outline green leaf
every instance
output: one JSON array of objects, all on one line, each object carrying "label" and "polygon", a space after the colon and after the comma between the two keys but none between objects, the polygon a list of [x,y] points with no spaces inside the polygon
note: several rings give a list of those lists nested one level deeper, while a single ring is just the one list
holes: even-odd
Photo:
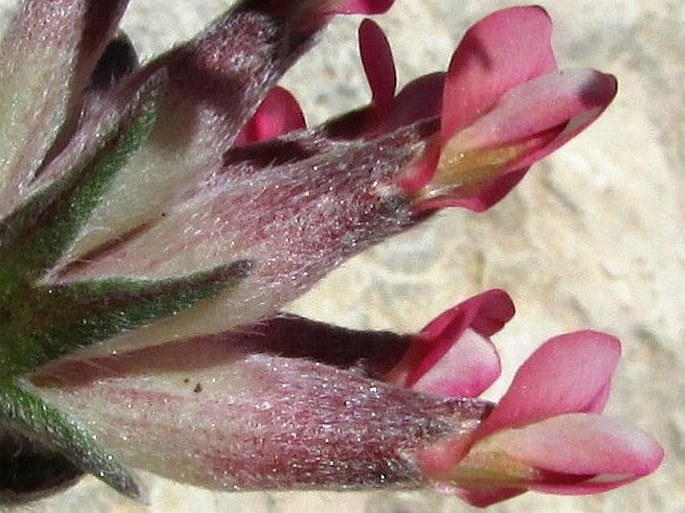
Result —
[{"label": "green leaf", "polygon": [[218,294],[237,284],[245,277],[250,266],[249,261],[238,261],[227,265],[181,277],[159,280],[143,280],[113,279],[47,286],[33,289],[27,299],[13,304],[11,311],[5,312],[4,330],[0,333],[0,362],[3,374],[15,376],[29,371],[53,359],[68,353],[75,349],[106,340],[118,334],[136,329],[159,319],[174,315]]},{"label": "green leaf", "polygon": [[25,388],[7,379],[0,381],[0,415],[5,423],[11,428],[57,450],[84,472],[91,473],[122,493],[134,499],[141,499],[141,493],[137,479],[107,451],[97,443],[97,439],[84,428]]}]

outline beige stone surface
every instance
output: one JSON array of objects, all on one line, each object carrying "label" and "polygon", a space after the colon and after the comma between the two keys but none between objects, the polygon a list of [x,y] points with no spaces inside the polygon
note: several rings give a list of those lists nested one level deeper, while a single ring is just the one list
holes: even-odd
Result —
[{"label": "beige stone surface", "polygon": [[[517,317],[496,340],[503,353],[507,379],[528,353],[552,334],[588,327],[613,332],[623,340],[624,352],[609,407],[610,414],[626,418],[658,437],[667,450],[667,459],[658,473],[626,488],[596,497],[565,498],[530,493],[491,509],[502,512],[649,512],[680,513],[685,511],[685,363],[681,353],[685,347],[685,248],[683,194],[685,190],[685,4],[680,0],[578,0],[571,2],[542,1],[556,21],[555,43],[562,66],[592,66],[618,75],[621,93],[603,118],[581,137],[536,167],[506,200],[483,216],[457,211],[444,212],[426,224],[351,261],[291,307],[299,313],[352,326],[414,331],[436,314],[469,295],[490,287],[505,287],[519,306]],[[16,511],[46,512],[75,511],[88,505],[89,511],[118,512],[233,511],[254,513],[316,511],[355,513],[453,512],[471,509],[457,500],[428,492],[315,494],[299,493],[217,494],[150,478],[152,506],[143,506],[121,498],[90,477],[65,494]],[[511,2],[488,0],[397,0],[391,13],[379,19],[395,48],[401,83],[425,72],[444,68],[463,30],[480,17]],[[355,20],[339,20],[324,36],[320,47],[305,58],[285,80],[301,100],[312,123],[369,100],[355,51]],[[147,57],[190,35],[228,5],[220,0],[134,0],[124,24]],[[1,13],[4,21],[11,0],[3,0]],[[495,398],[506,387],[503,382],[490,393]]]}]

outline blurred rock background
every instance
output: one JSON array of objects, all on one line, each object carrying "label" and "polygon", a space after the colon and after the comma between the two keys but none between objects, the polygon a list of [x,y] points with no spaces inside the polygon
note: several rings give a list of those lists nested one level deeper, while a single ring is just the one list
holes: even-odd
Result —
[{"label": "blurred rock background", "polygon": [[[349,262],[291,308],[313,318],[359,327],[414,331],[439,312],[466,297],[489,287],[503,287],[511,293],[519,309],[515,320],[495,339],[504,357],[505,379],[489,393],[493,399],[503,392],[514,369],[537,345],[554,334],[588,327],[614,333],[623,340],[624,352],[609,407],[610,414],[626,418],[658,437],[667,450],[667,460],[656,474],[621,490],[594,497],[569,498],[527,494],[491,509],[498,512],[685,512],[685,358],[680,354],[685,347],[685,211],[682,199],[685,192],[685,4],[680,0],[577,0],[573,2],[541,1],[556,21],[554,41],[561,67],[593,67],[618,75],[621,93],[606,114],[582,136],[536,167],[508,198],[483,216],[459,211],[444,212],[414,231],[385,243]],[[62,495],[12,511],[71,512],[86,507],[93,512],[220,512],[281,513],[306,511],[385,513],[459,512],[471,509],[457,500],[426,492],[396,493],[213,493],[150,478],[152,506],[144,506],[121,498],[90,477]],[[423,73],[445,68],[462,32],[485,14],[513,3],[505,0],[398,0],[389,14],[378,19],[393,45],[401,84]],[[321,45],[302,60],[283,82],[300,98],[311,125],[369,100],[356,51],[356,26],[359,19],[338,19],[322,38]],[[230,4],[227,0],[134,0],[123,23],[145,59],[190,36]],[[0,0],[0,20],[4,25],[18,0]]]}]

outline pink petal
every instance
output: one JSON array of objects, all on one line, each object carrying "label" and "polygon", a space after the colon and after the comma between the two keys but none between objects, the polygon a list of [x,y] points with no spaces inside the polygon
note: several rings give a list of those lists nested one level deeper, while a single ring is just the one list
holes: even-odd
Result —
[{"label": "pink petal", "polygon": [[591,331],[581,331],[552,338],[536,350],[517,372],[511,386],[491,415],[481,426],[476,435],[478,439],[500,430],[517,427],[541,421],[554,416],[569,413],[597,411],[599,405],[604,403],[612,377],[620,356],[620,341],[608,335]]},{"label": "pink petal", "polygon": [[436,72],[418,78],[409,83],[399,92],[394,101],[393,109],[389,112],[380,129],[383,132],[389,132],[424,119],[437,118],[440,114],[442,106],[442,95],[446,73],[442,72]]},{"label": "pink petal", "polygon": [[[509,164],[509,168],[518,169],[527,166],[549,154],[585,128],[603,112],[615,96],[617,89],[616,78],[590,69],[558,71],[539,77],[513,89],[503,96],[493,109],[460,132],[458,137],[466,149],[525,145],[527,141],[536,140],[541,142],[532,145],[519,159]],[[541,136],[554,132],[553,137]]]},{"label": "pink petal", "polygon": [[[417,213],[449,207],[462,207],[478,212],[484,211],[502,199],[524,176],[530,165],[546,156],[564,144],[594,121],[607,107],[616,94],[617,84],[614,77],[592,70],[571,70],[544,75],[511,90],[489,111],[469,126],[453,136],[442,149],[441,159],[450,159],[457,155],[474,155],[476,159],[487,161],[488,152],[511,149],[513,156],[493,170],[494,177],[485,176],[474,183],[460,184],[458,174],[452,188],[447,187],[434,197],[419,202],[414,206]],[[409,190],[420,188],[434,179],[436,163],[429,162],[415,169],[416,173],[406,177],[405,187]]]},{"label": "pink petal", "polygon": [[394,0],[329,0],[322,2],[328,12],[336,14],[361,14],[365,15],[380,14],[388,10],[394,2]]},{"label": "pink petal", "polygon": [[652,437],[617,420],[593,414],[576,413],[554,417],[521,428],[501,431],[489,438],[487,443],[493,443],[514,459],[532,467],[550,472],[549,477],[533,484],[532,488],[553,493],[579,494],[600,492],[611,489],[637,479],[654,471],[663,459],[663,450]]},{"label": "pink petal", "polygon": [[267,95],[253,116],[242,129],[234,144],[239,145],[274,139],[289,132],[306,128],[305,118],[299,104],[293,95],[283,87],[275,86]]},{"label": "pink petal", "polygon": [[436,339],[449,333],[455,334],[465,323],[483,336],[492,336],[503,328],[504,324],[512,318],[515,312],[514,306],[512,301],[506,292],[500,289],[491,289],[467,300],[439,316],[423,328],[421,335],[431,339]]},{"label": "pink petal", "polygon": [[359,30],[359,45],[361,58],[364,70],[371,89],[374,104],[381,114],[390,108],[393,102],[396,85],[396,75],[392,52],[386,37],[380,27],[370,19],[364,19],[360,25]]},{"label": "pink petal", "polygon": [[[476,396],[486,388],[499,376],[500,368],[499,358],[493,346],[487,338],[500,330],[503,326],[514,314],[514,306],[506,292],[496,289],[483,293],[468,300],[442,314],[426,326],[416,338],[403,359],[390,374],[396,383],[401,375],[403,386],[414,387],[422,378],[426,378],[418,387],[442,395],[461,395],[465,397]],[[447,362],[441,362],[447,356]],[[462,340],[466,343],[461,347]],[[470,331],[469,336],[464,337]]]},{"label": "pink petal", "polygon": [[[565,86],[560,83],[555,85],[556,75],[552,75],[549,83],[542,85],[552,87],[558,87],[557,93],[542,97],[540,101],[549,101],[550,112],[554,104],[561,111],[559,104],[564,105],[567,110],[566,118],[564,127],[551,142],[536,152],[530,154],[524,159],[517,163],[517,167],[530,165],[548,155],[570,140],[596,120],[599,116],[608,106],[616,95],[618,90],[618,84],[616,79],[613,75],[604,74],[594,70],[574,70],[562,72],[566,80]],[[550,125],[553,120],[551,116],[546,120]],[[578,88],[573,90],[574,84]],[[561,112],[556,113],[559,117]],[[564,97],[564,93],[569,95]]]},{"label": "pink petal", "polygon": [[456,132],[467,126],[494,106],[503,94],[519,85],[556,69],[556,63],[550,43],[552,26],[548,14],[540,7],[515,7],[496,12],[485,18],[468,31],[452,58],[445,86],[442,133],[443,144]]},{"label": "pink petal", "polygon": [[499,376],[501,372],[500,360],[496,349],[489,339],[480,335],[471,329],[467,329],[430,369],[413,382],[410,387],[414,390],[442,397],[477,397],[493,383]]},{"label": "pink petal", "polygon": [[[349,140],[375,135],[387,134],[420,121],[427,121],[432,118],[436,121],[436,126],[432,128],[432,132],[438,132],[437,121],[439,117],[442,105],[442,95],[445,73],[437,72],[420,77],[406,85],[392,101],[391,106],[379,117],[377,107],[373,104],[361,109],[350,112],[327,123],[324,127],[326,135],[333,139],[345,139]],[[430,179],[430,175],[424,181]]]}]

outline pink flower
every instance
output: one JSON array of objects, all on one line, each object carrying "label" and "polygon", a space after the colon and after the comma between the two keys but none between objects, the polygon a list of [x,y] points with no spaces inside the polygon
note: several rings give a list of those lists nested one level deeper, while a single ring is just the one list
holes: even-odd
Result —
[{"label": "pink flower", "polygon": [[401,360],[384,378],[388,382],[422,392],[445,397],[477,397],[499,377],[501,370],[499,356],[489,337],[499,331],[514,316],[514,306],[508,295],[502,290],[490,290],[466,301],[445,312],[430,323],[415,337]]},{"label": "pink flower", "polygon": [[500,375],[499,359],[489,338],[514,315],[511,301],[504,291],[492,290],[472,298],[437,317],[417,335],[354,331],[285,315],[234,331],[130,352],[125,359],[113,356],[84,360],[64,360],[45,366],[30,377],[39,394],[83,424],[124,464],[202,486],[223,489],[334,489],[431,486],[481,506],[509,498],[529,489],[566,494],[597,493],[629,482],[653,471],[660,463],[663,451],[653,439],[621,422],[601,416],[619,354],[617,340],[591,331],[564,335],[547,342],[521,367],[512,385],[498,405],[474,398]]},{"label": "pink flower", "polygon": [[620,342],[614,338],[597,332],[582,331],[556,337],[543,344],[519,369],[510,388],[493,411],[469,437],[441,443],[429,449],[418,458],[423,470],[435,480],[455,488],[454,492],[473,505],[485,506],[519,494],[528,489],[560,494],[585,494],[602,492],[626,484],[654,471],[663,460],[663,450],[653,438],[617,420],[600,415],[607,401],[614,371],[620,355]]},{"label": "pink flower", "polygon": [[[520,181],[531,165],[561,146],[594,121],[611,102],[618,89],[614,77],[591,70],[558,70],[550,41],[552,26],[547,13],[539,7],[515,7],[499,11],[485,18],[470,29],[453,55],[447,74],[428,75],[410,84],[393,99],[395,84],[391,53],[380,29],[369,21],[360,27],[360,44],[363,61],[374,63],[365,67],[373,95],[374,105],[364,116],[375,120],[365,125],[365,130],[388,131],[407,123],[434,118],[440,118],[439,133],[429,137],[425,154],[402,174],[397,182],[413,200],[414,211],[423,212],[451,206],[463,207],[481,212],[499,201]],[[359,123],[359,115],[336,127],[336,134]]]}]

